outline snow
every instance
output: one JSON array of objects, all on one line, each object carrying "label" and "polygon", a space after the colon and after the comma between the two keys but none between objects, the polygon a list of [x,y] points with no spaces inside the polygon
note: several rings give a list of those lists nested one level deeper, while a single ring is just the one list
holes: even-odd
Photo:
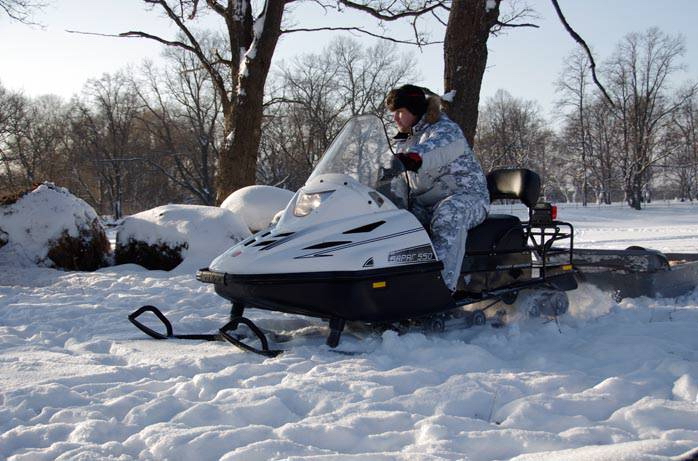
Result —
[{"label": "snow", "polygon": [[[245,78],[249,77],[249,65],[257,56],[257,52],[264,28],[266,16],[266,4],[265,8],[253,22],[253,35],[252,42],[247,50],[241,49],[241,60],[238,73],[241,78],[238,80],[241,82],[243,77]],[[246,94],[244,88],[238,87],[238,96],[243,98]],[[250,8],[249,2],[245,2],[245,8]]]},{"label": "snow", "polygon": [[51,267],[53,263],[48,257],[49,248],[48,243],[59,239],[64,230],[72,237],[79,237],[80,228],[88,226],[98,217],[93,208],[81,199],[74,196],[66,189],[50,183],[44,183],[22,197],[15,203],[0,208],[0,227],[7,235],[7,245],[0,247],[0,265],[27,266],[41,265]]},{"label": "snow", "polygon": [[456,90],[452,90],[442,95],[441,98],[444,101],[449,102],[453,102],[453,98],[454,99],[456,94]]},{"label": "snow", "polygon": [[251,231],[257,231],[268,227],[275,215],[281,210],[285,209],[288,204],[293,197],[294,193],[285,189],[272,186],[259,185],[245,187],[237,190],[230,195],[221,203],[221,207],[229,210],[242,217]]},{"label": "snow", "polygon": [[[285,353],[272,360],[244,353],[224,343],[150,340],[128,323],[126,315],[142,304],[160,305],[179,333],[214,331],[226,321],[228,306],[209,286],[197,282],[192,273],[148,271],[132,264],[101,269],[95,273],[59,271],[40,267],[0,270],[0,458],[11,460],[113,459],[288,460],[669,460],[698,447],[698,290],[674,299],[626,299],[619,303],[592,287],[582,286],[571,294],[572,311],[555,322],[520,318],[499,329],[481,327],[430,335],[385,333],[379,336],[356,330],[344,335],[339,348],[355,355],[338,354],[324,346],[323,324],[312,319],[250,309],[249,315],[263,327],[294,334]],[[616,248],[635,243],[665,251],[698,252],[698,205],[671,203],[655,203],[639,213],[623,207],[563,207],[559,217],[574,222],[579,246]]]},{"label": "snow", "polygon": [[240,216],[224,208],[194,205],[176,205],[170,204],[147,210],[125,218],[121,224],[117,235],[118,243],[125,245],[131,239],[152,245],[165,244],[172,249],[186,243],[188,247],[182,252],[183,261],[175,270],[183,273],[190,272],[206,266],[213,258],[233,245],[251,235],[247,226]]}]

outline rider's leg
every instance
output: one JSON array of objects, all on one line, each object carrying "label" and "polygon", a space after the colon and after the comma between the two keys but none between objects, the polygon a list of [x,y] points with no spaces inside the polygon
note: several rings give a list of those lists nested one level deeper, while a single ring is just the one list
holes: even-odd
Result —
[{"label": "rider's leg", "polygon": [[466,242],[468,230],[482,222],[487,214],[487,206],[481,201],[468,200],[468,196],[452,195],[442,200],[434,207],[431,222],[431,232],[432,240],[438,259],[442,261],[444,265],[442,276],[445,284],[453,293],[456,289],[465,252]]}]

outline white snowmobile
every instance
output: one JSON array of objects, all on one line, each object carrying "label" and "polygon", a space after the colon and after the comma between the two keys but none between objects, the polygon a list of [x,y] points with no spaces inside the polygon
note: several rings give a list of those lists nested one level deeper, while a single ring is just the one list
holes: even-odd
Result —
[{"label": "white snowmobile", "polygon": [[[437,260],[428,232],[409,211],[409,183],[400,162],[395,160],[382,120],[369,114],[350,119],[328,149],[304,185],[294,196],[276,223],[229,249],[196,274],[199,281],[214,284],[217,293],[232,302],[231,319],[216,335],[174,335],[167,319],[154,306],[145,306],[128,317],[139,329],[158,339],[173,337],[192,339],[226,340],[244,349],[272,357],[281,351],[269,349],[265,335],[254,323],[243,315],[246,308],[257,308],[327,319],[330,329],[327,345],[337,347],[346,321],[357,321],[382,327],[400,329],[416,325],[426,329],[440,331],[449,320],[456,319],[465,327],[484,324],[487,318],[485,310],[501,301],[511,305],[521,291],[540,293],[530,313],[552,316],[563,314],[569,305],[565,291],[577,288],[573,260],[573,225],[556,220],[555,208],[547,203],[538,203],[540,179],[533,171],[522,169],[495,170],[487,176],[491,199],[519,200],[529,208],[529,220],[524,222],[512,215],[490,214],[483,223],[468,232],[466,251],[457,292],[452,295],[441,279],[442,263]],[[155,332],[136,320],[143,312],[152,312],[166,325],[166,335]],[[261,349],[251,346],[232,333],[240,323],[246,324],[261,341]],[[487,308],[471,310],[463,308],[490,299]],[[494,323],[502,322],[495,314]]]}]

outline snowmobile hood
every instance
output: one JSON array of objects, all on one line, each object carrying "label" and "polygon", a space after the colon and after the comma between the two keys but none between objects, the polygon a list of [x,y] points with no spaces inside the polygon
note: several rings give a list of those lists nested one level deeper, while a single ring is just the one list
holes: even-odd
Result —
[{"label": "snowmobile hood", "polygon": [[[239,243],[214,260],[209,266],[210,270],[230,274],[267,274],[362,270],[382,268],[435,261],[435,254],[426,231],[412,214],[398,208],[383,195],[346,175],[338,174],[327,174],[312,178],[294,197],[288,205],[277,224]],[[298,203],[305,197],[324,194],[309,211],[298,213]]]}]

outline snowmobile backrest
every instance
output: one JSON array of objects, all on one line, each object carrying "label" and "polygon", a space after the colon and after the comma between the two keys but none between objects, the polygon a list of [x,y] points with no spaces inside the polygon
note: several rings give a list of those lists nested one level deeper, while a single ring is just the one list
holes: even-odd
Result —
[{"label": "snowmobile backrest", "polygon": [[502,199],[518,199],[525,205],[530,208],[536,204],[538,200],[540,192],[540,177],[534,172],[530,170],[522,168],[516,169],[502,169],[494,170],[487,174],[487,183],[491,201]]}]

